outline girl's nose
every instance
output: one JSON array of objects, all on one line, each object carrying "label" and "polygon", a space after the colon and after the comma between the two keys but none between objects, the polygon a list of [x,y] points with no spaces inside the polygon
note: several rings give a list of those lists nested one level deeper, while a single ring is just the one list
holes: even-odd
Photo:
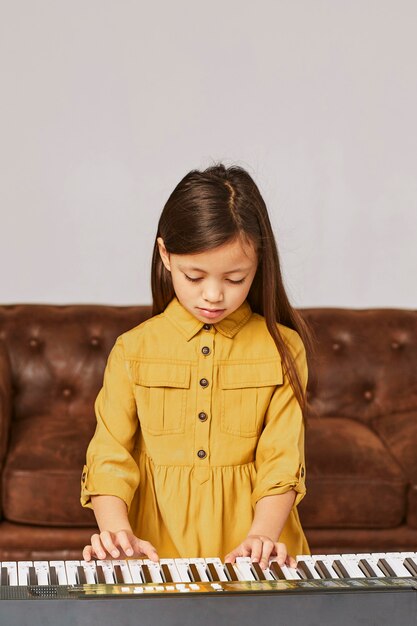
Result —
[{"label": "girl's nose", "polygon": [[204,300],[211,303],[217,303],[222,301],[223,299],[223,293],[219,286],[213,285],[210,286],[206,286],[204,290],[203,295]]}]

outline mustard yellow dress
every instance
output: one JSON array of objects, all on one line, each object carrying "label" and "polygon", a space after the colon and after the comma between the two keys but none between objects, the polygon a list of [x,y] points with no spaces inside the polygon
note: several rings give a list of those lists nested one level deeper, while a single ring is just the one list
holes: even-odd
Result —
[{"label": "mustard yellow dress", "polygon": [[[202,324],[174,298],[162,314],[153,317],[119,337],[109,356],[102,386],[95,404],[97,427],[89,446],[82,476],[81,504],[91,508],[90,495],[115,495],[126,501],[130,523],[136,535],[151,542],[161,557],[223,557],[246,537],[253,518],[253,508],[260,498],[294,489],[298,494],[280,538],[286,544],[291,555],[310,553],[301,525],[296,507],[305,493],[304,429],[301,410],[282,368],[279,354],[263,317],[253,312],[246,301],[230,316],[216,324]],[[307,382],[307,367],[304,347],[298,333],[280,324],[279,329],[295,358],[304,386]]]}]

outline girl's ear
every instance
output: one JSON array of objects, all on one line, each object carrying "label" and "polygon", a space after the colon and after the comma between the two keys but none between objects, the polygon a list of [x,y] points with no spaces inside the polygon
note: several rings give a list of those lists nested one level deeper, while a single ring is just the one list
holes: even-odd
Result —
[{"label": "girl's ear", "polygon": [[160,237],[158,237],[157,240],[158,247],[160,256],[163,263],[165,267],[168,271],[171,271],[170,262],[170,256],[165,247],[164,240]]}]

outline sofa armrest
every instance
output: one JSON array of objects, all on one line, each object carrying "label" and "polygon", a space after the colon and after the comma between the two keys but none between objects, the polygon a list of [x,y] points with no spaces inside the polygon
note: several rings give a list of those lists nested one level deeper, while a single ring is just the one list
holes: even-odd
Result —
[{"label": "sofa armrest", "polygon": [[9,435],[11,416],[12,398],[11,369],[9,356],[5,344],[0,341],[0,468],[2,467],[7,449]]}]

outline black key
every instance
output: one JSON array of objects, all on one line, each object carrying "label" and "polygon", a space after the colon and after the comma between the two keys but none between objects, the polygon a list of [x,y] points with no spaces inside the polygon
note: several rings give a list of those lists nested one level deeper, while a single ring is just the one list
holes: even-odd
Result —
[{"label": "black key", "polygon": [[284,580],[286,579],[284,574],[281,568],[277,562],[276,561],[272,561],[269,568],[272,574],[276,580]]},{"label": "black key", "polygon": [[103,569],[101,565],[96,565],[96,577],[97,583],[102,584],[106,584],[106,581]]},{"label": "black key", "polygon": [[0,582],[1,586],[9,586],[9,584],[8,569],[5,567],[1,567]]},{"label": "black key", "polygon": [[120,565],[114,565],[113,570],[113,575],[116,583],[120,584],[124,584],[124,580],[122,571]]},{"label": "black key", "polygon": [[358,563],[358,566],[363,573],[364,573],[366,577],[371,578],[377,578],[378,576],[375,572],[372,567],[366,560],[367,559],[360,559]]},{"label": "black key", "polygon": [[305,561],[301,560],[297,562],[297,570],[302,578],[306,580],[309,580],[314,579],[314,576],[305,562]]},{"label": "black key", "polygon": [[224,568],[225,574],[229,581],[233,582],[239,580],[235,570],[233,566],[233,564],[228,562],[224,564]]},{"label": "black key", "polygon": [[326,565],[323,561],[319,560],[317,560],[315,564],[315,568],[318,573],[322,579],[331,579],[332,577]]},{"label": "black key", "polygon": [[54,566],[50,566],[49,569],[49,581],[51,586],[54,586],[59,585],[59,582],[56,567]]},{"label": "black key", "polygon": [[164,582],[167,583],[172,583],[173,581],[168,565],[165,563],[161,565],[161,574]]},{"label": "black key", "polygon": [[77,573],[78,583],[81,584],[87,584],[87,581],[84,569],[83,568],[80,564],[78,567],[77,565]]},{"label": "black key", "polygon": [[258,562],[252,562],[251,566],[251,570],[256,580],[261,581],[266,580],[266,577],[263,571]]},{"label": "black key", "polygon": [[385,576],[390,577],[397,577],[396,573],[395,572],[387,561],[387,560],[382,558],[378,560],[377,564],[378,566],[384,574]]},{"label": "black key", "polygon": [[196,566],[194,563],[190,563],[188,567],[188,572],[192,582],[201,582],[201,579]]},{"label": "black key", "polygon": [[408,557],[406,557],[403,563],[406,568],[413,576],[417,576],[417,564],[412,558]]},{"label": "black key", "polygon": [[144,563],[141,567],[141,572],[142,578],[144,583],[152,583],[153,581],[150,572],[149,567],[145,564]]},{"label": "black key", "polygon": [[38,585],[38,580],[35,568],[34,566],[30,566],[28,569],[28,585],[30,585],[34,586]]},{"label": "black key", "polygon": [[351,578],[349,574],[343,564],[340,560],[335,560],[332,565],[332,566],[339,578]]},{"label": "black key", "polygon": [[215,566],[212,562],[207,564],[206,572],[208,577],[210,581],[214,582],[218,582],[221,580],[220,579]]}]

